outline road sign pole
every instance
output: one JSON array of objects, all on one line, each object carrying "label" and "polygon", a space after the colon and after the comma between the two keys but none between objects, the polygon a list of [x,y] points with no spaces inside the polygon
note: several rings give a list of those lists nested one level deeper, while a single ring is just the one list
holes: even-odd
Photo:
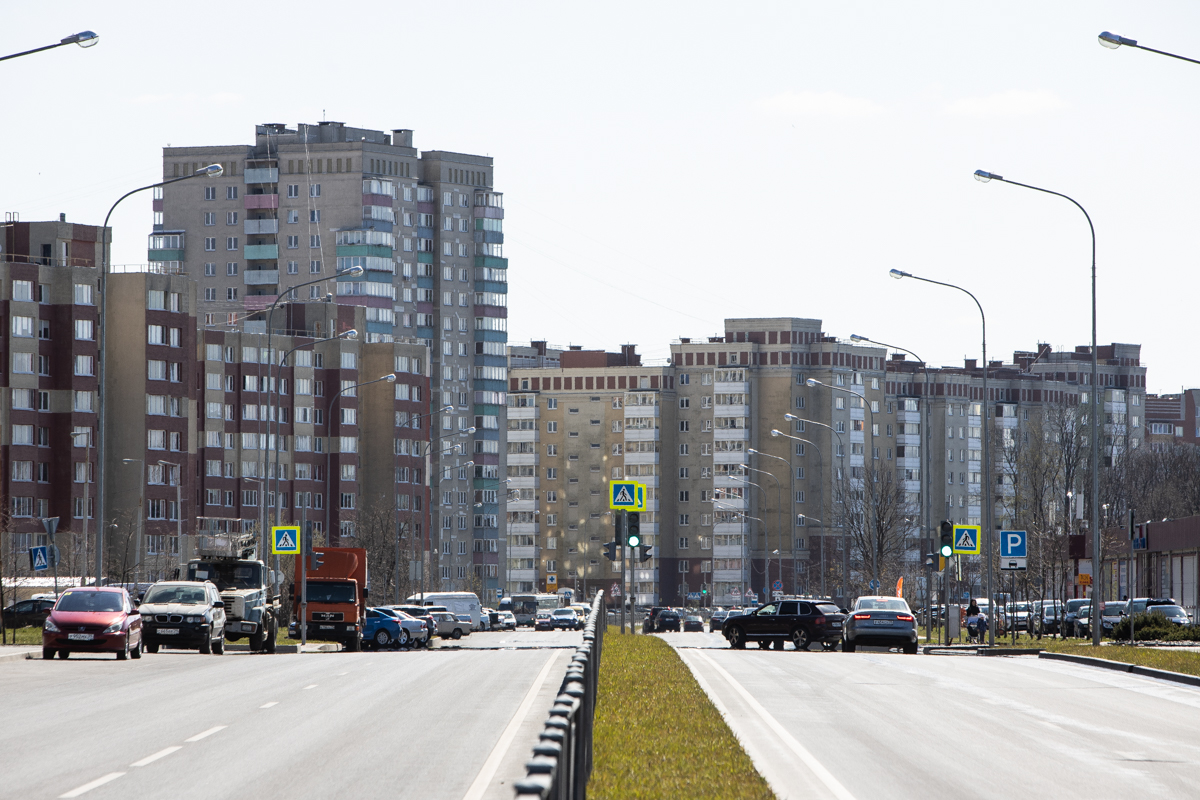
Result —
[{"label": "road sign pole", "polygon": [[[626,594],[627,590],[625,578],[626,562],[625,555],[626,547],[624,539],[626,527],[626,512],[623,510],[617,512],[617,533],[618,549],[620,553],[621,575],[621,587],[622,595]],[[619,601],[620,605],[620,624],[621,634],[625,635],[625,624],[626,620],[625,603],[625,596],[622,596]]]}]

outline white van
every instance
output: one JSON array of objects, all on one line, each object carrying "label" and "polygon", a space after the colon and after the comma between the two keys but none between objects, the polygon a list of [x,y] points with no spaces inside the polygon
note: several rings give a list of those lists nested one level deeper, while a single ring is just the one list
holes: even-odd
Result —
[{"label": "white van", "polygon": [[443,606],[451,613],[458,615],[468,615],[471,620],[471,625],[473,632],[481,630],[480,614],[481,610],[481,602],[476,594],[468,592],[430,592],[422,594],[414,594],[408,597],[407,603],[426,606]]}]

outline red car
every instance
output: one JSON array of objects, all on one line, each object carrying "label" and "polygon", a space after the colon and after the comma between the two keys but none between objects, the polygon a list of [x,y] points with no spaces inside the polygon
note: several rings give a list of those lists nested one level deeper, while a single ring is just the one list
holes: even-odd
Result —
[{"label": "red car", "polygon": [[60,659],[66,659],[72,651],[89,653],[113,652],[120,661],[130,656],[136,659],[141,656],[141,617],[135,610],[125,589],[116,587],[81,587],[64,592],[51,611],[43,626],[43,659],[52,659],[56,652]]}]

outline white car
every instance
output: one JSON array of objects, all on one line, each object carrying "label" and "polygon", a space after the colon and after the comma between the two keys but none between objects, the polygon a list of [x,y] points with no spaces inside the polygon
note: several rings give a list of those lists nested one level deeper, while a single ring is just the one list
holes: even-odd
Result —
[{"label": "white car", "polygon": [[516,630],[517,626],[516,616],[511,611],[500,611],[499,616],[500,620],[499,627],[504,630]]}]

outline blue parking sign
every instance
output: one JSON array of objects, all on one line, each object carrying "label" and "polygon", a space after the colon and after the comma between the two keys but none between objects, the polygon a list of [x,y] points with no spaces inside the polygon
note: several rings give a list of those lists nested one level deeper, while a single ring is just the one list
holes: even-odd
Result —
[{"label": "blue parking sign", "polygon": [[1000,532],[1000,542],[1001,556],[1004,558],[1027,558],[1027,532],[1023,530],[1005,530]]}]

